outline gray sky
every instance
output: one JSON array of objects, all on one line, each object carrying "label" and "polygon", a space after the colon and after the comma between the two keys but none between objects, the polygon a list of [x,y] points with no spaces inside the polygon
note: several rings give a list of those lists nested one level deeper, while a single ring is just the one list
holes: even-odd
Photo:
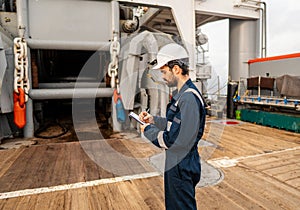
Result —
[{"label": "gray sky", "polygon": [[[271,1],[266,1],[267,5],[267,56],[272,56],[289,54],[294,53],[300,53],[300,0],[273,0]],[[228,36],[229,32],[228,27],[228,20],[223,20],[213,23],[207,24],[201,28],[203,33],[207,35],[209,39],[208,53],[209,59],[213,67],[212,78],[208,83],[209,92],[213,92],[216,88],[217,80],[217,74],[220,78],[220,87],[227,82],[228,62]]]},{"label": "gray sky", "polygon": [[300,53],[300,0],[274,0],[272,1],[267,1],[267,30],[268,44],[267,42],[268,48],[268,55],[270,56],[284,54],[296,53]]}]

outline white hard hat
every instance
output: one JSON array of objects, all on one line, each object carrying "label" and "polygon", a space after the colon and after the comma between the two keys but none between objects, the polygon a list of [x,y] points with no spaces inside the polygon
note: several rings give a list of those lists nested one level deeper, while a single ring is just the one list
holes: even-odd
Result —
[{"label": "white hard hat", "polygon": [[164,46],[160,49],[157,55],[157,64],[152,68],[154,69],[158,69],[165,65],[169,62],[175,60],[183,59],[188,57],[187,50],[186,52],[185,48],[180,45],[175,43],[171,43]]}]

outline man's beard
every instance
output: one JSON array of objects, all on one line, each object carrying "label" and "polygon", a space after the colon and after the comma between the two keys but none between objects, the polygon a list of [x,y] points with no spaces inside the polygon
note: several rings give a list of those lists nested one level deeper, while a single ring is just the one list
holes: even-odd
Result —
[{"label": "man's beard", "polygon": [[167,86],[170,87],[176,87],[178,83],[177,79],[176,79],[173,75],[172,80],[168,81],[165,80]]}]

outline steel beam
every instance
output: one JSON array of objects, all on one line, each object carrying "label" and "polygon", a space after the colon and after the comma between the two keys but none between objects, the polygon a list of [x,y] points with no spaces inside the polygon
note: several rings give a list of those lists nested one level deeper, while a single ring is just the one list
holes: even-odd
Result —
[{"label": "steel beam", "polygon": [[109,88],[77,88],[73,89],[31,89],[29,93],[30,98],[34,100],[56,99],[63,99],[82,98],[91,98],[108,97],[112,97],[113,93],[113,89]]},{"label": "steel beam", "polygon": [[32,49],[50,49],[69,50],[86,50],[95,51],[99,50],[104,51],[108,51],[110,47],[110,42],[101,42],[81,41],[70,41],[50,40],[41,40],[27,39],[28,46]]},{"label": "steel beam", "polygon": [[39,83],[38,86],[39,88],[44,89],[67,88],[87,88],[106,87],[106,83],[95,83],[81,82],[73,83],[75,82],[70,82],[68,83]]}]

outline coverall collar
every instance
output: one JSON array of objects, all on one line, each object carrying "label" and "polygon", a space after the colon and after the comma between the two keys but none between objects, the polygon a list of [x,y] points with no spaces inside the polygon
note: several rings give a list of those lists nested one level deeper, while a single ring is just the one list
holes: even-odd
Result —
[{"label": "coverall collar", "polygon": [[177,88],[174,92],[173,90],[173,98],[176,102],[184,92],[189,88],[192,83],[191,79],[188,79],[184,85],[182,87],[178,93],[178,89]]}]

